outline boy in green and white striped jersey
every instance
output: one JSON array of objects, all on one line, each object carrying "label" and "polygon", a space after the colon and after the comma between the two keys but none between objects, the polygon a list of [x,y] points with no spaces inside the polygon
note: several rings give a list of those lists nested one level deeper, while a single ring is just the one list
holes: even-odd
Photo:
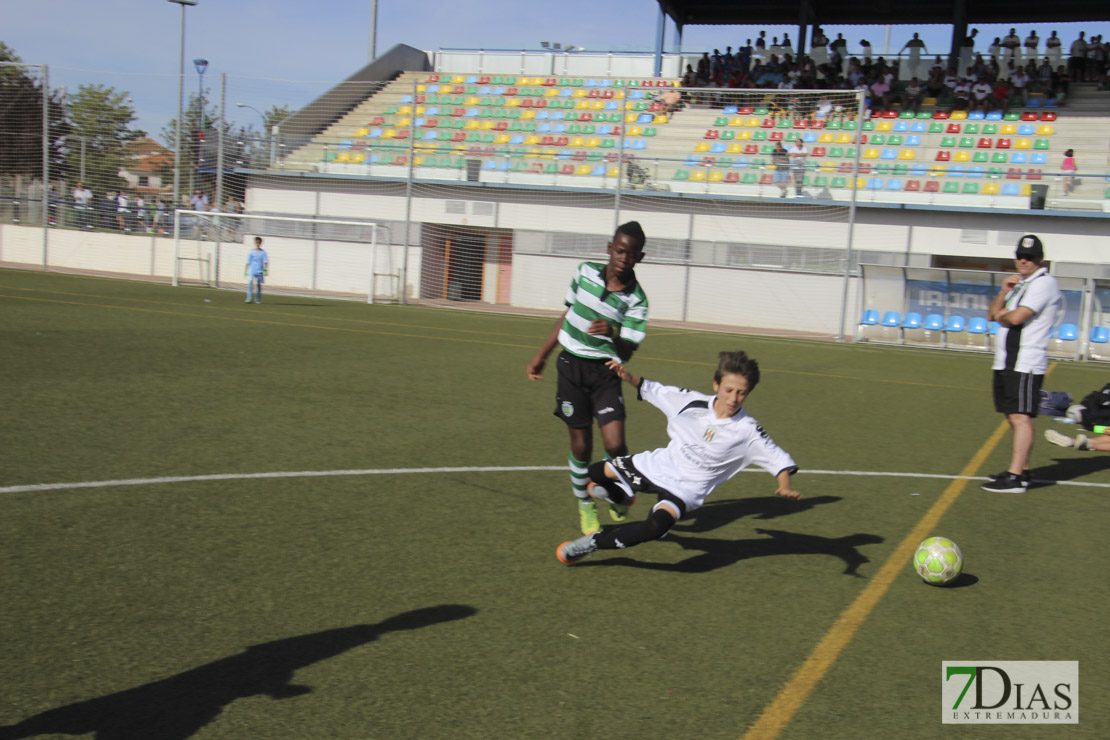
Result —
[{"label": "boy in green and white striped jersey", "polygon": [[[607,248],[609,263],[585,262],[579,264],[564,300],[569,309],[556,322],[549,335],[527,366],[527,375],[532,380],[540,379],[549,354],[560,343],[564,349],[557,359],[558,381],[555,414],[567,424],[570,438],[569,467],[573,493],[578,500],[580,527],[584,535],[599,530],[596,505],[587,494],[588,472],[593,447],[592,424],[596,417],[607,459],[627,454],[624,430],[625,412],[620,380],[604,363],[613,360],[625,363],[644,340],[648,315],[648,299],[635,276],[634,267],[644,256],[645,235],[639,223],[632,221],[619,226]],[[612,506],[610,513],[614,521],[623,521],[628,507]]]}]

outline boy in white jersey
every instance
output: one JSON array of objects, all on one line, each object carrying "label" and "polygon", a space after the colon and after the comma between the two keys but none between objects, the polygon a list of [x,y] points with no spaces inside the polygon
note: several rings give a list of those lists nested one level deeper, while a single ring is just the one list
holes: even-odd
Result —
[{"label": "boy in white jersey", "polygon": [[633,376],[622,364],[610,361],[609,366],[622,379],[638,388],[639,398],[651,402],[667,415],[668,446],[599,463],[589,467],[589,494],[596,499],[614,505],[631,506],[637,492],[653,493],[659,498],[647,519],[562,543],[556,551],[559,561],[570,564],[599,549],[622,549],[662,537],[681,518],[700,507],[716,487],[753,463],[774,474],[778,482],[775,495],[795,500],[802,496],[792,488],[791,477],[798,469],[790,455],[776,445],[757,422],[741,408],[760,378],[758,363],[742,351],[721,352],[713,384],[714,396]]},{"label": "boy in white jersey", "polygon": [[[643,259],[646,238],[639,223],[632,221],[619,226],[607,248],[609,263],[585,262],[579,264],[565,297],[566,312],[558,318],[544,343],[527,365],[527,377],[532,380],[540,380],[548,356],[558,343],[565,349],[557,359],[558,380],[555,415],[567,424],[570,440],[568,463],[573,493],[578,500],[580,530],[585,534],[599,530],[596,505],[587,493],[587,472],[592,454],[592,423],[596,417],[606,455],[613,458],[627,453],[624,431],[625,413],[620,381],[604,364],[610,361],[626,362],[642,342],[646,331],[648,307],[647,297],[638,282],[633,267]],[[624,521],[623,507],[610,508],[615,521]]]}]

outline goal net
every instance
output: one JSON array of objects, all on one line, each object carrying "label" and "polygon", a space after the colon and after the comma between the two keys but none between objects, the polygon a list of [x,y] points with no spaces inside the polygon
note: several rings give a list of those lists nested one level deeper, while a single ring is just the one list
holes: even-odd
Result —
[{"label": "goal net", "polygon": [[266,290],[286,293],[364,299],[369,302],[400,301],[404,266],[403,256],[390,237],[388,226],[371,221],[274,215],[253,213],[229,214],[208,211],[178,210],[173,229],[173,285],[198,284],[214,287],[244,287],[248,253],[254,248],[255,238],[261,238],[269,263]]}]

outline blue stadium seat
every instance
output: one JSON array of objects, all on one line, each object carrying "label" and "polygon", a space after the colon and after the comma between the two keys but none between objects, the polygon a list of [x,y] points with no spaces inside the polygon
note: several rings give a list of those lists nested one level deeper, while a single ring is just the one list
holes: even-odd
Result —
[{"label": "blue stadium seat", "polygon": [[941,331],[944,327],[944,317],[938,314],[930,314],[926,316],[923,328],[930,331]]},{"label": "blue stadium seat", "polygon": [[879,325],[879,314],[877,310],[869,309],[863,312],[859,324],[867,326]]},{"label": "blue stadium seat", "polygon": [[1101,344],[1110,343],[1110,328],[1102,326],[1093,326],[1090,331],[1089,341],[1093,343],[1097,343]]},{"label": "blue stadium seat", "polygon": [[1058,333],[1056,338],[1061,341],[1074,341],[1078,339],[1079,332],[1078,328],[1075,324],[1065,323],[1059,327]]},{"label": "blue stadium seat", "polygon": [[914,312],[908,312],[901,326],[905,329],[921,329],[923,326],[923,319],[920,313]]},{"label": "blue stadium seat", "polygon": [[950,315],[945,323],[945,331],[949,333],[959,333],[964,331],[966,327],[966,321],[964,317],[959,315]]},{"label": "blue stadium seat", "polygon": [[1042,152],[1036,152],[1031,155],[1031,164],[1038,165],[1043,165],[1047,164],[1047,159],[1046,155]]},{"label": "blue stadium seat", "polygon": [[901,322],[901,314],[897,311],[888,311],[883,314],[881,325],[885,327],[898,327]]},{"label": "blue stadium seat", "polygon": [[985,335],[988,331],[988,322],[986,318],[982,317],[972,317],[967,324],[967,333],[975,335]]}]

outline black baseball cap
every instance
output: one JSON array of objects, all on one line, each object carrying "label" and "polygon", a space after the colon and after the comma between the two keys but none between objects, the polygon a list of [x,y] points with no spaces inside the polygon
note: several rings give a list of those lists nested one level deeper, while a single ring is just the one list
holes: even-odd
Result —
[{"label": "black baseball cap", "polygon": [[1044,256],[1043,244],[1036,235],[1028,234],[1020,238],[1015,253],[1015,258],[1022,258],[1032,260],[1041,260]]}]

